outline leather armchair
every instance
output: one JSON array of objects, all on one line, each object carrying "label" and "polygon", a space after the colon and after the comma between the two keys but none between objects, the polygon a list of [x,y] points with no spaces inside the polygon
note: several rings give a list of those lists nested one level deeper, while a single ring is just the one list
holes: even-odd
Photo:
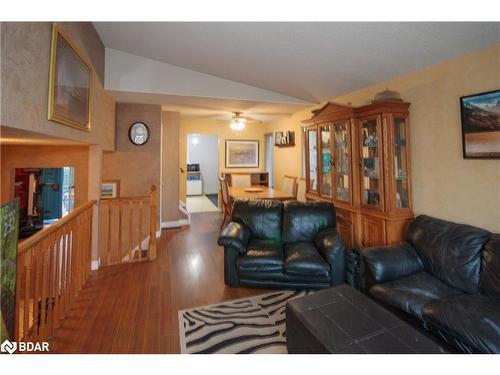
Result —
[{"label": "leather armchair", "polygon": [[231,221],[224,227],[218,239],[218,244],[224,247],[224,277],[226,285],[235,286],[241,285],[269,287],[304,288],[324,288],[345,282],[345,257],[344,246],[336,230],[335,209],[331,203],[321,202],[306,203],[290,202],[237,200],[234,205]]}]

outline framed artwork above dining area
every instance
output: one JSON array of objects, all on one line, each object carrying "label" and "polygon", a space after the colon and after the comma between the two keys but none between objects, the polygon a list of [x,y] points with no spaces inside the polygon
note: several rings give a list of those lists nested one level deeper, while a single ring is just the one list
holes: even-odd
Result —
[{"label": "framed artwork above dining area", "polygon": [[226,168],[259,168],[259,140],[225,140],[225,164]]}]

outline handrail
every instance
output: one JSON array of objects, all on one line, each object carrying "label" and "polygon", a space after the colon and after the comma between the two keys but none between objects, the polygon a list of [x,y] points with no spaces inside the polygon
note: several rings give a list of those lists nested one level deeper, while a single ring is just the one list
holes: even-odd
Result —
[{"label": "handrail", "polygon": [[17,256],[15,332],[16,340],[42,341],[51,336],[69,310],[72,303],[83,287],[91,271],[92,251],[92,227],[95,199],[82,205],[55,223],[43,229],[20,244]]},{"label": "handrail", "polygon": [[102,198],[101,203],[112,202],[127,200],[146,200],[150,199],[150,196],[130,196],[126,197],[110,198],[103,199]]},{"label": "handrail", "polygon": [[92,200],[78,207],[71,212],[54,223],[44,228],[28,238],[20,242],[18,246],[18,253],[23,252],[30,248],[56,231],[67,223],[72,220],[79,215],[88,208],[92,206],[98,202],[96,200]]}]

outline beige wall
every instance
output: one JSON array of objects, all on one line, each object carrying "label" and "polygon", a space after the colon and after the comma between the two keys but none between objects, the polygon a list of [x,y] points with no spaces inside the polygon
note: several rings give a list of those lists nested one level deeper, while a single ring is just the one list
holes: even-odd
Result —
[{"label": "beige wall", "polygon": [[[331,100],[343,104],[350,102],[355,106],[369,103],[376,93],[388,87],[400,92],[405,100],[411,103],[410,113],[412,172],[414,208],[415,214],[425,214],[478,226],[496,232],[500,232],[500,160],[463,160],[462,152],[459,96],[498,89],[500,85],[500,45],[491,48],[472,53],[450,61],[382,83],[365,88]],[[301,147],[290,149],[279,149],[275,147],[274,168],[275,182],[279,187],[284,173],[297,175],[301,173],[300,159]],[[299,112],[288,118],[268,125],[267,130],[296,130],[296,136],[300,130],[300,121],[310,117],[310,110]]]},{"label": "beige wall", "polygon": [[[161,107],[156,105],[119,103],[117,107],[116,126],[116,152],[104,152],[102,163],[102,180],[120,180],[120,197],[149,195],[150,187],[154,184],[158,187],[160,183],[161,127]],[[141,121],[149,127],[150,133],[150,138],[148,142],[140,147],[131,143],[128,137],[129,127],[136,121]]]},{"label": "beige wall", "polygon": [[162,222],[170,222],[179,220],[180,216],[179,209],[179,151],[180,145],[179,141],[180,133],[180,112],[168,112],[164,111],[162,114],[162,180],[161,219]]},{"label": "beige wall", "polygon": [[[215,121],[195,119],[185,119],[181,118],[180,141],[180,165],[183,170],[186,170],[187,156],[187,134],[202,134],[215,135],[219,137],[219,175],[226,171],[225,164],[225,140],[230,139],[259,140],[259,168],[245,168],[241,169],[233,168],[227,169],[228,172],[257,172],[265,170],[265,159],[264,136],[266,127],[265,124],[255,123],[247,123],[245,129],[241,131],[230,130],[229,123],[224,123],[220,121]],[[186,194],[186,175],[184,172],[180,177],[179,185],[180,199],[185,202]]]},{"label": "beige wall", "polygon": [[61,26],[86,59],[93,67],[92,75],[91,126],[91,132],[81,131],[58,123],[47,120],[48,104],[48,85],[52,23],[47,22],[33,23],[8,23],[2,22],[1,27],[1,125],[92,144],[99,144],[106,150],[112,150],[114,146],[115,102],[103,89],[104,75],[104,47],[92,24],[87,22],[80,22],[62,23]]},{"label": "beige wall", "polygon": [[14,145],[1,145],[1,198],[2,204],[14,198],[14,173],[16,168],[48,168],[71,167],[75,167],[75,207],[83,204],[89,200],[89,148],[85,146],[36,146]]}]

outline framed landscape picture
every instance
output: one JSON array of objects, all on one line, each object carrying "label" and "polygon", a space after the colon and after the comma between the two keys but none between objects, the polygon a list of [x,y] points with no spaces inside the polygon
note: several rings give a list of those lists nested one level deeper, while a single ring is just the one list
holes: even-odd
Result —
[{"label": "framed landscape picture", "polygon": [[500,90],[493,91],[466,96],[460,98],[461,108],[463,154],[464,158],[500,158]]},{"label": "framed landscape picture", "polygon": [[258,168],[259,164],[259,140],[226,140],[225,145],[225,164],[226,168]]},{"label": "framed landscape picture", "polygon": [[91,86],[91,68],[57,24],[53,25],[51,52],[49,82],[48,115],[48,119],[54,121],[85,131],[90,131],[90,108]]},{"label": "framed landscape picture", "polygon": [[104,181],[101,183],[101,187],[100,198],[103,199],[108,199],[119,198],[120,182],[119,180],[111,180],[109,181]]}]

